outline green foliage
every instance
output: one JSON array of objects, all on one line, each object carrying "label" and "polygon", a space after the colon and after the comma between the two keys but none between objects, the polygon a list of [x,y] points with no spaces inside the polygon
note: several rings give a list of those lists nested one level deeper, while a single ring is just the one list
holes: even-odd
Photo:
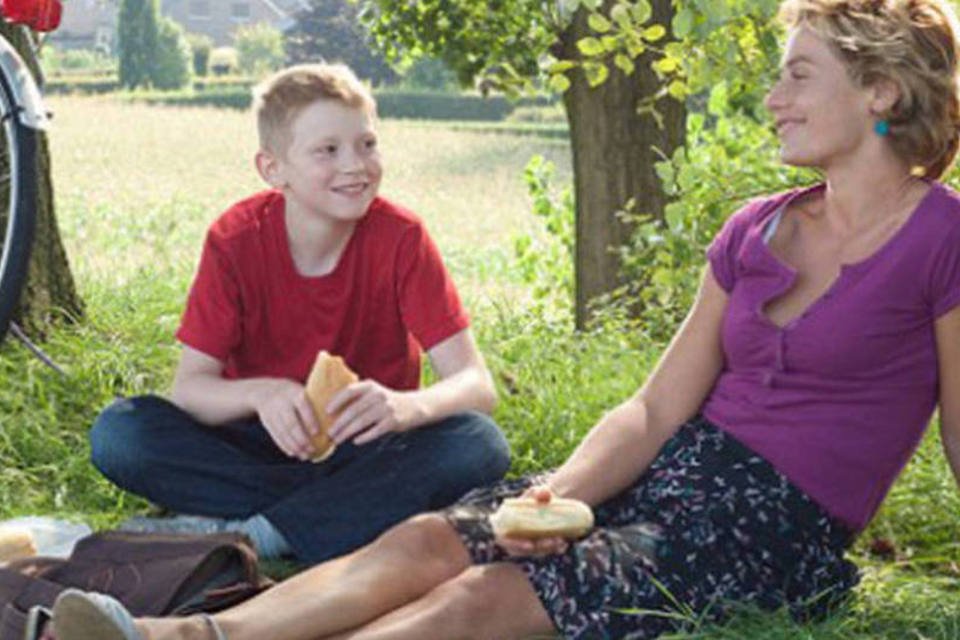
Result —
[{"label": "green foliage", "polygon": [[117,69],[117,59],[99,51],[84,49],[59,49],[46,43],[40,50],[40,61],[44,74],[47,78],[58,75],[69,75],[80,74],[88,76],[92,75],[115,74]]},{"label": "green foliage", "polygon": [[[660,343],[667,342],[691,305],[704,267],[706,248],[726,219],[748,199],[813,181],[814,174],[783,168],[777,156],[777,142],[768,127],[744,115],[729,114],[721,118],[697,113],[688,117],[688,146],[658,164],[657,171],[667,193],[676,199],[667,206],[664,221],[658,221],[636,209],[625,213],[638,223],[632,244],[620,250],[628,285],[603,302],[629,307],[639,314],[639,324],[652,339]],[[724,92],[722,83],[715,88],[713,97]]]},{"label": "green foliage", "polygon": [[187,36],[188,42],[192,52],[192,61],[194,74],[197,76],[206,76],[209,71],[210,56],[213,48],[213,41],[208,35],[192,33]]},{"label": "green foliage", "polygon": [[517,81],[535,77],[538,72],[539,58],[555,40],[564,23],[559,2],[540,3],[523,0],[500,0],[490,3],[470,1],[426,0],[361,0],[363,8],[360,16],[390,60],[407,63],[424,55],[440,59],[455,73],[461,85],[470,86],[476,77],[487,77],[486,86],[511,88],[510,79]]},{"label": "green foliage", "polygon": [[119,81],[123,87],[132,89],[137,87],[146,86],[152,83],[153,58],[158,46],[159,31],[158,20],[158,0],[121,0],[118,17],[118,35]]},{"label": "green foliage", "polygon": [[495,98],[484,98],[474,95],[465,95],[443,92],[408,91],[389,89],[375,92],[379,116],[386,118],[399,118],[478,121],[498,121],[504,119],[514,108],[513,104],[501,97]]},{"label": "green foliage", "polygon": [[399,86],[406,89],[418,90],[449,91],[455,90],[457,83],[457,79],[455,75],[442,60],[431,57],[422,57],[413,61],[409,68],[404,71]]},{"label": "green foliage", "polygon": [[114,92],[121,88],[116,77],[97,75],[91,76],[71,75],[49,78],[44,85],[43,90],[45,94],[98,94]]},{"label": "green foliage", "polygon": [[[296,24],[287,32],[285,41],[288,60],[292,63],[322,60],[345,62],[361,78],[369,81],[375,86],[394,81],[397,75],[377,49],[365,27],[358,18],[358,6],[354,0],[311,0],[310,9],[296,14]],[[443,88],[431,85],[423,85],[416,88],[438,89]]]},{"label": "green foliage", "polygon": [[158,44],[153,63],[151,78],[154,87],[161,90],[168,90],[179,89],[190,84],[193,58],[184,29],[179,23],[164,17],[159,20],[159,29]]},{"label": "green foliage", "polygon": [[258,77],[278,69],[284,65],[284,43],[283,34],[276,28],[266,23],[256,23],[238,29],[235,34],[234,41],[237,52],[238,64],[241,71],[251,76]]},{"label": "green foliage", "polygon": [[554,164],[537,155],[530,159],[524,171],[524,177],[532,203],[532,212],[543,222],[545,234],[542,238],[527,233],[514,237],[515,268],[524,282],[531,287],[533,297],[542,312],[560,308],[569,316],[571,303],[574,296],[574,207],[572,189],[568,186],[555,195],[552,183],[555,171]]},{"label": "green foliage", "polygon": [[561,125],[567,125],[567,117],[565,111],[560,103],[547,106],[518,106],[508,115],[507,120],[511,122],[524,123],[547,123]]},{"label": "green foliage", "polygon": [[237,50],[232,47],[216,47],[211,52],[209,62],[209,70],[216,76],[221,76],[234,73],[238,70],[238,57]]}]

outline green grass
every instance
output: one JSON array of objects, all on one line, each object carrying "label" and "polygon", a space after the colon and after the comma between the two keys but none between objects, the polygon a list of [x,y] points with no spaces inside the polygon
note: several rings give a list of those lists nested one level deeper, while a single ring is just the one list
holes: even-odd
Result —
[{"label": "green grass", "polygon": [[[261,185],[252,168],[252,130],[245,114],[198,109],[167,109],[94,98],[58,98],[52,102],[58,118],[51,139],[59,217],[70,257],[89,314],[81,323],[54,329],[44,346],[70,373],[63,380],[10,342],[0,352],[0,517],[45,513],[78,518],[106,527],[146,505],[114,489],[89,467],[86,431],[98,411],[117,395],[165,390],[178,352],[172,339],[206,225],[226,204]],[[470,308],[478,340],[497,381],[501,399],[495,418],[505,429],[515,453],[514,474],[558,465],[590,425],[640,384],[661,350],[641,335],[614,328],[575,335],[563,310],[548,316],[536,312],[529,289],[513,268],[512,237],[522,233],[539,233],[538,221],[531,215],[520,171],[531,153],[543,153],[559,165],[559,185],[570,179],[568,149],[556,141],[502,134],[476,133],[386,121],[381,129],[387,173],[383,192],[421,213],[436,238]],[[822,624],[798,626],[783,615],[745,613],[723,628],[704,626],[678,638],[802,640],[876,639],[951,640],[960,636],[960,500],[932,428],[876,520],[851,553],[865,575],[849,608]],[[873,538],[884,538],[894,550],[890,557],[870,553]]]}]

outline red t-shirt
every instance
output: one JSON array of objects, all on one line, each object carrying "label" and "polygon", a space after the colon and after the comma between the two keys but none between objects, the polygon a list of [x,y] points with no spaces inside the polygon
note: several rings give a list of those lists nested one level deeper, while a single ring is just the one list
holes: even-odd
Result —
[{"label": "red t-shirt", "polygon": [[470,323],[437,249],[420,220],[414,214],[381,198],[375,199],[366,215],[358,222],[334,271],[324,276],[306,277],[297,272],[289,247],[284,214],[284,196],[278,191],[265,191],[233,205],[209,229],[199,266],[176,337],[184,344],[224,362],[224,377],[233,379],[266,376],[304,381],[320,348],[341,356],[361,378],[371,378],[392,389],[414,389],[419,385],[421,348],[427,349],[467,327]]}]

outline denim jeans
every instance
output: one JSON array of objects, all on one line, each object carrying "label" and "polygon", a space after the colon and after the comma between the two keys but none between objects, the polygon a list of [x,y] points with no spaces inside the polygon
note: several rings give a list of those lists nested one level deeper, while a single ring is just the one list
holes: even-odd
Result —
[{"label": "denim jeans", "polygon": [[387,528],[413,514],[446,506],[470,489],[502,479],[509,465],[509,448],[501,431],[489,417],[473,412],[454,415],[435,424],[400,433],[393,433],[361,446],[343,442],[326,461],[316,464],[288,457],[273,442],[263,425],[255,418],[214,427],[201,424],[177,406],[158,396],[148,395],[119,400],[102,412],[91,429],[92,462],[104,475],[120,487],[179,513],[238,519],[261,513],[285,536],[299,560],[312,564],[347,553],[370,541]]}]

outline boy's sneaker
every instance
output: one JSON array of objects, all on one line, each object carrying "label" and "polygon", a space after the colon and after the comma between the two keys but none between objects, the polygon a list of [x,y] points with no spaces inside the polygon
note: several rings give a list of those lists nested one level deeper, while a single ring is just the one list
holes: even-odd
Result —
[{"label": "boy's sneaker", "polygon": [[118,529],[122,531],[167,534],[197,534],[204,535],[222,533],[239,533],[247,536],[261,559],[276,558],[292,554],[292,550],[289,544],[267,519],[260,515],[241,520],[231,520],[215,517],[188,515],[178,515],[171,517],[135,516],[121,523]]},{"label": "boy's sneaker", "polygon": [[222,518],[190,515],[178,515],[171,517],[161,517],[139,516],[132,517],[120,524],[118,530],[123,531],[145,533],[176,534],[214,534],[228,531],[228,521]]}]

